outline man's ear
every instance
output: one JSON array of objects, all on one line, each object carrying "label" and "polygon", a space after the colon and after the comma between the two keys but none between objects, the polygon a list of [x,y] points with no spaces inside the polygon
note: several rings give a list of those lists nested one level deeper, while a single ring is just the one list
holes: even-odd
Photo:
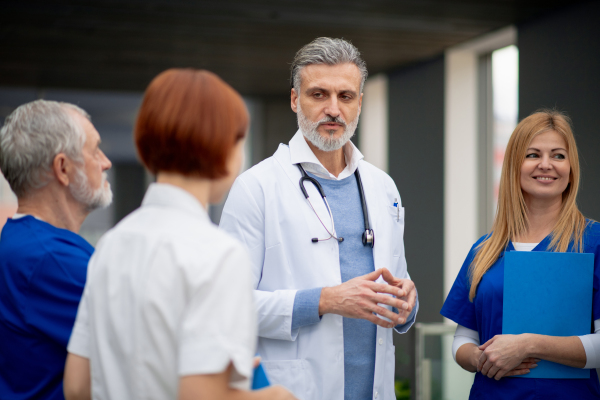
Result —
[{"label": "man's ear", "polygon": [[299,97],[294,88],[292,88],[291,91],[291,108],[296,114],[297,112],[297,102]]},{"label": "man's ear", "polygon": [[68,186],[70,182],[69,174],[71,173],[71,170],[74,166],[73,161],[68,158],[64,153],[60,153],[55,156],[52,165],[52,172],[58,182],[64,186]]},{"label": "man's ear", "polygon": [[358,115],[360,115],[362,109],[362,105],[363,93],[361,93],[359,99]]}]

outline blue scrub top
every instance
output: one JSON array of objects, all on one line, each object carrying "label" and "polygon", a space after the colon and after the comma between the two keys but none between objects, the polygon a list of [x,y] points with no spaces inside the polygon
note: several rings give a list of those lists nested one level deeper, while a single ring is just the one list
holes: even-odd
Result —
[{"label": "blue scrub top", "polygon": [[[470,287],[468,271],[475,254],[474,250],[487,236],[483,236],[473,245],[441,310],[441,314],[461,325],[478,332],[480,341],[483,344],[496,335],[502,335],[504,266],[504,253],[501,253],[495,264],[484,274],[473,302],[468,301]],[[600,399],[600,386],[596,370],[592,368],[589,379],[529,379],[508,377],[497,381],[477,372],[469,399],[541,399]],[[594,253],[594,271],[591,327],[593,327],[593,321],[600,318],[600,224],[589,220],[583,236],[584,253]],[[531,251],[546,251],[551,240],[549,235]],[[509,241],[506,251],[514,251],[513,243]],[[573,251],[572,244],[567,251]]]},{"label": "blue scrub top", "polygon": [[81,237],[70,231],[58,228],[30,216],[26,216],[15,220],[9,219],[3,228],[0,237],[0,399],[31,399],[64,400],[62,381],[67,352],[66,348],[72,329],[86,279],[88,261],[95,249]]}]

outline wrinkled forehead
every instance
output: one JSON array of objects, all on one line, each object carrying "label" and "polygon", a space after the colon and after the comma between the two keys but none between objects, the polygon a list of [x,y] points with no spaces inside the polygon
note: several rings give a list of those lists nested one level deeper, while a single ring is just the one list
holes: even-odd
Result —
[{"label": "wrinkled forehead", "polygon": [[303,67],[300,72],[301,80],[301,91],[316,87],[334,91],[354,91],[358,93],[360,89],[361,79],[360,71],[356,65],[352,63],[345,63],[343,64],[330,65],[324,64],[313,64]]}]

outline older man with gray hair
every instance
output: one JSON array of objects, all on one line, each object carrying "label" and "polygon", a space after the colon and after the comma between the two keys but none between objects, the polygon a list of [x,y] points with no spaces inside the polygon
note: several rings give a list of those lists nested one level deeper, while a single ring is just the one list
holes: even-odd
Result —
[{"label": "older man with gray hair", "polygon": [[39,100],[21,106],[8,116],[0,132],[0,168],[18,199],[17,213],[4,224],[0,238],[0,345],[0,399],[63,399],[62,380],[67,346],[86,279],[87,265],[94,248],[77,234],[87,215],[96,208],[109,206],[113,196],[105,173],[112,165],[99,147],[100,137],[86,112],[75,105],[50,101]]},{"label": "older man with gray hair", "polygon": [[273,382],[286,386],[299,398],[304,400],[395,399],[394,386],[395,355],[391,329],[405,333],[414,322],[418,306],[416,288],[408,276],[403,244],[404,212],[396,186],[388,175],[365,161],[359,150],[349,141],[357,126],[362,104],[362,93],[367,74],[366,65],[355,46],[342,39],[318,38],[298,51],[291,67],[291,108],[297,115],[299,129],[287,145],[281,144],[274,155],[242,174],[236,181],[228,197],[221,219],[221,227],[246,244],[251,254],[259,327],[259,350],[267,374]]}]

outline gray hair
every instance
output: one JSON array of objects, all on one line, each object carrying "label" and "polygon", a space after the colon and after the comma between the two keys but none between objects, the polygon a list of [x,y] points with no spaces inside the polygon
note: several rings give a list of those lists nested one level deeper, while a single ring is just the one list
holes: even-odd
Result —
[{"label": "gray hair", "polygon": [[296,54],[292,63],[290,81],[291,86],[298,94],[301,86],[301,71],[306,65],[319,64],[335,65],[347,63],[352,63],[356,65],[360,71],[361,77],[360,92],[362,93],[363,89],[368,73],[365,61],[361,58],[360,53],[357,48],[348,41],[341,39],[337,39],[325,37],[319,37],[301,48]]},{"label": "gray hair", "polygon": [[0,169],[18,198],[24,197],[30,189],[35,189],[45,186],[49,181],[49,175],[54,158],[60,153],[64,153],[70,158],[79,163],[83,162],[82,151],[86,136],[83,128],[73,117],[71,111],[75,111],[90,121],[89,115],[82,109],[72,104],[54,101],[38,100],[20,106],[11,113],[6,119],[4,125],[0,131]]}]

